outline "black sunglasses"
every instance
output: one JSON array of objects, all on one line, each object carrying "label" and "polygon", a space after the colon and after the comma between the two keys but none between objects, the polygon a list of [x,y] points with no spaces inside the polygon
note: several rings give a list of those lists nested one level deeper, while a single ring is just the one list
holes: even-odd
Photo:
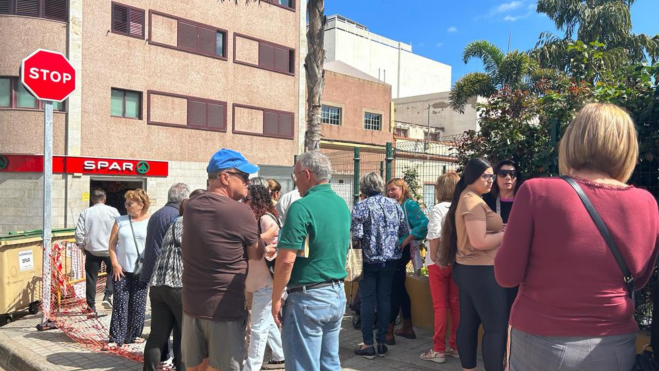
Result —
[{"label": "black sunglasses", "polygon": [[517,177],[516,172],[516,170],[499,170],[497,175],[502,178],[504,178],[509,175],[510,175],[511,179],[515,179]]},{"label": "black sunglasses", "polygon": [[241,172],[235,172],[225,171],[225,173],[226,173],[237,176],[237,177],[241,178],[242,181],[246,183],[249,181],[249,174]]}]

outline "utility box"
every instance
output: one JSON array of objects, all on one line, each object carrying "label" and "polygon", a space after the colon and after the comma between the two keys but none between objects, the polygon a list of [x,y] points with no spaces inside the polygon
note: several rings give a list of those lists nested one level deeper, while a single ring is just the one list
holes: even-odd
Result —
[{"label": "utility box", "polygon": [[[43,260],[42,231],[37,231],[22,232],[0,237],[0,325],[11,322],[12,318],[11,313],[28,308],[30,312],[34,314],[38,312],[42,293]],[[73,238],[73,230],[53,230],[53,239]]]}]

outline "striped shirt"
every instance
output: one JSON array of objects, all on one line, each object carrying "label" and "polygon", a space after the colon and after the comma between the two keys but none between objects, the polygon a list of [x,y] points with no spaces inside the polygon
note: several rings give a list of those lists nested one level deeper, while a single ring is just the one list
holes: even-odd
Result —
[{"label": "striped shirt", "polygon": [[183,270],[182,253],[182,249],[183,217],[179,217],[166,232],[162,242],[162,249],[156,261],[150,283],[150,286],[165,286],[177,288],[182,288],[182,274]]}]

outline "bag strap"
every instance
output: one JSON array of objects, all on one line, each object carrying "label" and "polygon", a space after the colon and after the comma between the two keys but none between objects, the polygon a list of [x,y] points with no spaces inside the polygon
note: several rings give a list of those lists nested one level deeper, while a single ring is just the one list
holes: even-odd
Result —
[{"label": "bag strap", "polygon": [[598,213],[580,186],[573,178],[566,176],[561,176],[561,178],[567,182],[574,189],[601,233],[621,270],[623,274],[623,279],[627,290],[630,297],[632,297],[635,287],[635,280],[617,246],[608,229]]},{"label": "bag strap", "polygon": [[137,257],[135,265],[135,267],[137,267],[140,259],[140,255],[136,238],[134,231],[132,220],[132,216],[128,215],[129,221],[130,226],[134,242],[134,245],[137,253]]}]

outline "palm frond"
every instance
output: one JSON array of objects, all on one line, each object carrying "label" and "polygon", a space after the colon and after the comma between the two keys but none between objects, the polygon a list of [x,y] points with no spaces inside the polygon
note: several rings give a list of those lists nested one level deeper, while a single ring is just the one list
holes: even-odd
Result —
[{"label": "palm frond", "polygon": [[480,40],[469,43],[465,48],[463,52],[463,62],[466,64],[471,58],[478,58],[483,62],[486,73],[491,77],[495,77],[497,74],[498,68],[501,62],[504,58],[504,54],[496,45],[484,40]]},{"label": "palm frond", "polygon": [[460,78],[453,86],[449,95],[449,99],[452,109],[461,113],[463,113],[466,105],[469,99],[475,96],[483,96],[488,97],[496,92],[496,88],[491,77],[485,73],[475,72],[477,73],[469,73]]}]

